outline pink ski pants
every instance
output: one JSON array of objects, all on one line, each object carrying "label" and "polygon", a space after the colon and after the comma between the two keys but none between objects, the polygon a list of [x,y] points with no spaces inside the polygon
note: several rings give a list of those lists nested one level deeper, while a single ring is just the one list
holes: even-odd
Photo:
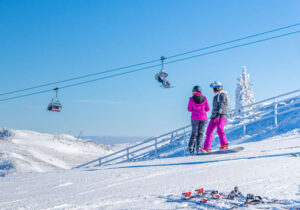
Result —
[{"label": "pink ski pants", "polygon": [[213,135],[213,131],[214,133],[215,128],[217,128],[217,133],[219,137],[220,141],[220,144],[223,145],[228,143],[225,132],[224,131],[224,127],[227,121],[227,119],[225,118],[216,118],[212,120],[211,119],[207,128],[206,134],[206,138],[204,144],[204,148],[207,149],[211,149],[212,145]]}]

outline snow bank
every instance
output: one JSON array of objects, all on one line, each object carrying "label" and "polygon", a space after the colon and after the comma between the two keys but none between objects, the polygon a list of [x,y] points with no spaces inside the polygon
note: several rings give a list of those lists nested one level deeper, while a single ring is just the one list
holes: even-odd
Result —
[{"label": "snow bank", "polygon": [[77,165],[97,158],[104,155],[111,153],[111,149],[107,146],[95,143],[89,140],[81,140],[69,135],[61,134],[56,135],[37,133],[37,132],[21,130],[9,130],[10,136],[12,137],[0,141],[0,171],[2,174],[13,171],[28,172],[34,171],[39,172],[44,172],[55,169],[69,169]]},{"label": "snow bank", "polygon": [[[279,102],[278,105],[279,114],[277,120],[277,126],[275,126],[274,121],[274,103],[265,103],[251,107],[256,109],[248,111],[246,115],[237,115],[230,118],[228,120],[225,131],[229,142],[229,146],[240,143],[261,141],[271,137],[276,136],[287,133],[295,129],[300,129],[300,109],[296,109],[300,107],[300,96],[295,97],[287,99]],[[185,143],[179,139],[178,141],[174,141],[173,144],[170,144],[161,149],[159,149],[160,157],[168,158],[184,156],[185,152],[184,151],[187,147],[186,143]],[[220,146],[218,136],[216,135],[213,142],[212,149],[216,149]],[[154,152],[149,155],[144,158],[146,159],[155,159],[155,154]],[[288,110],[290,109],[292,111],[286,113],[280,114],[280,113]],[[244,130],[243,124],[246,124],[246,129]],[[287,104],[290,107],[286,107]]]},{"label": "snow bank", "polygon": [[[146,161],[126,163],[87,169],[65,170],[56,170],[45,173],[18,174],[1,178],[0,185],[0,209],[134,209],[229,209],[231,205],[211,199],[209,203],[216,207],[212,208],[192,202],[170,201],[169,197],[180,197],[183,192],[192,191],[201,188],[208,190],[216,190],[227,193],[237,186],[243,194],[253,193],[264,198],[285,200],[286,205],[269,205],[269,209],[300,209],[300,169],[299,165],[300,157],[295,157],[290,154],[300,153],[300,137],[299,129],[285,134],[259,141],[240,144],[245,150],[237,153],[213,156],[194,156],[159,159]],[[240,209],[253,209],[261,207],[259,205]]]}]

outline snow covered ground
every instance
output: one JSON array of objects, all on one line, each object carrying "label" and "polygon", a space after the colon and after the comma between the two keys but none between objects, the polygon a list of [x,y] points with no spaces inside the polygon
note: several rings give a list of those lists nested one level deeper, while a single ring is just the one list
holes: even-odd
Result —
[{"label": "snow covered ground", "polygon": [[[153,159],[149,156],[149,160],[70,170],[71,168],[109,154],[132,144],[128,143],[116,144],[111,147],[61,134],[57,135],[43,134],[31,131],[9,130],[10,137],[0,141],[0,209],[195,209],[229,209],[234,204],[224,200],[210,200],[208,204],[201,204],[193,202],[183,202],[180,198],[182,192],[193,191],[200,188],[228,193],[237,185],[244,195],[251,193],[262,196],[264,200],[271,199],[279,199],[285,204],[269,204],[265,206],[255,206],[250,208],[259,208],[266,207],[274,209],[300,209],[300,156],[295,156],[291,154],[300,154],[300,114],[299,110],[300,102],[299,96],[279,103],[278,108],[290,103],[291,112],[285,113],[278,116],[278,125],[274,127],[274,104],[266,104],[260,107],[247,117],[247,133],[241,128],[227,132],[230,147],[244,146],[245,150],[232,154],[204,156],[183,156],[186,145],[181,143],[176,147],[169,145],[168,150],[160,155],[161,159]],[[229,128],[241,125],[246,120],[238,116],[233,118],[229,124]],[[214,142],[214,147],[218,148],[218,142]],[[284,106],[280,111],[288,109]],[[265,119],[266,115],[271,117]]]},{"label": "snow covered ground", "polygon": [[108,145],[111,147],[119,147],[122,145],[127,144],[125,145],[132,144],[133,144],[137,142],[140,142],[149,138],[150,137],[138,137],[130,136],[132,137],[126,136],[84,136],[81,138],[85,139],[89,139],[94,142],[96,143]]},{"label": "snow covered ground", "polygon": [[69,135],[64,135],[62,134],[58,135],[44,134],[30,131],[18,130],[8,130],[13,135],[7,140],[0,140],[0,175],[4,173],[4,171],[17,172],[31,172],[29,171],[44,172],[56,169],[69,169],[81,163],[85,163],[86,162],[104,155],[110,154],[112,152],[109,147],[86,140],[81,140]]},{"label": "snow covered ground", "polygon": [[[238,186],[243,194],[252,193],[272,199],[286,200],[288,204],[284,205],[270,205],[274,209],[288,208],[293,209],[300,208],[300,157],[291,156],[295,153],[300,153],[300,129],[295,129],[290,132],[259,141],[238,144],[246,149],[238,153],[213,156],[178,157],[128,163],[117,164],[108,166],[85,169],[67,170],[55,170],[45,173],[39,173],[35,172],[22,174],[18,173],[0,178],[0,209],[184,209],[225,209],[231,206],[227,203],[214,201],[214,207],[190,202],[181,202],[177,200],[170,201],[170,197],[179,197],[182,192],[191,191],[202,187],[208,190],[218,190],[222,192],[230,192],[234,186]],[[22,138],[15,142],[21,144]],[[238,145],[230,145],[234,147]]]}]

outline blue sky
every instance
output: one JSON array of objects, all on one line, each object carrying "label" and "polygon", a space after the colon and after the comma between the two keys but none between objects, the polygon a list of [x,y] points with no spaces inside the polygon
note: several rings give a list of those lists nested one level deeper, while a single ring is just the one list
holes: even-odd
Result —
[{"label": "blue sky", "polygon": [[[230,0],[208,1],[190,0],[186,1],[168,0],[91,1],[77,0],[68,1],[38,0],[14,1],[0,0],[0,87],[1,93],[92,73],[155,59],[159,59],[161,55],[168,56],[288,25],[300,22],[300,1],[296,0]],[[158,68],[96,82],[60,91],[59,96],[64,110],[60,113],[52,113],[45,111],[49,100],[54,96],[54,92],[4,102],[0,102],[2,119],[0,123],[0,127],[7,127],[17,129],[27,129],[41,132],[78,134],[82,130],[84,135],[141,136],[153,136],[190,124],[190,115],[186,109],[193,85],[200,85],[211,103],[212,95],[209,84],[216,80],[222,81],[229,94],[233,105],[237,78],[242,71],[242,66],[246,65],[251,77],[256,98],[256,101],[299,88],[300,66],[300,34],[202,57],[166,66],[170,80],[176,87],[172,89],[162,89],[154,79],[154,74],[160,69]],[[299,27],[284,32],[300,30]],[[45,89],[57,87],[51,86]]]}]

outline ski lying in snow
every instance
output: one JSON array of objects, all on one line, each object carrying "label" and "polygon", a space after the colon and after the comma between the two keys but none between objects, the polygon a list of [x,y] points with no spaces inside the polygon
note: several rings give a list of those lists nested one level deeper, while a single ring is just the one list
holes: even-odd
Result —
[{"label": "ski lying in snow", "polygon": [[292,156],[296,157],[300,157],[300,153],[296,153],[292,154]]},{"label": "ski lying in snow", "polygon": [[[195,190],[195,193],[189,192],[182,193],[181,197],[172,194],[172,195],[167,196],[167,202],[172,202],[181,203],[186,202],[192,205],[199,205],[204,208],[211,209],[234,209],[245,208],[255,206],[255,209],[271,209],[275,208],[286,209],[294,209],[294,203],[286,200],[271,199],[252,194],[248,194],[245,197],[239,190],[237,186],[228,194],[220,193],[216,190],[209,190],[207,191],[202,188]],[[197,207],[187,206],[192,208]]]},{"label": "ski lying in snow", "polygon": [[290,203],[283,201],[282,201],[275,199],[276,200],[264,201],[251,203],[243,202],[231,202],[232,206],[233,205],[230,209],[237,209],[239,208],[252,206],[254,205],[256,209],[274,209],[274,205],[278,205],[276,206],[279,207],[283,209],[294,209],[291,205],[290,207]]},{"label": "ski lying in snow", "polygon": [[236,147],[238,148],[234,148],[226,150],[220,150],[209,152],[199,153],[194,154],[196,155],[212,155],[221,154],[234,153],[244,150],[244,147]]},{"label": "ski lying in snow", "polygon": [[171,195],[167,196],[167,202],[175,202],[180,203],[187,202],[198,206],[199,205],[202,207],[206,209],[220,209],[220,206],[225,207],[222,205],[226,204],[229,208],[236,205],[231,204],[230,201],[223,200],[222,195],[222,194],[215,190],[212,190],[206,191],[202,188],[195,190],[195,193],[189,192],[182,193],[182,194],[181,198],[178,198],[178,196]]}]

